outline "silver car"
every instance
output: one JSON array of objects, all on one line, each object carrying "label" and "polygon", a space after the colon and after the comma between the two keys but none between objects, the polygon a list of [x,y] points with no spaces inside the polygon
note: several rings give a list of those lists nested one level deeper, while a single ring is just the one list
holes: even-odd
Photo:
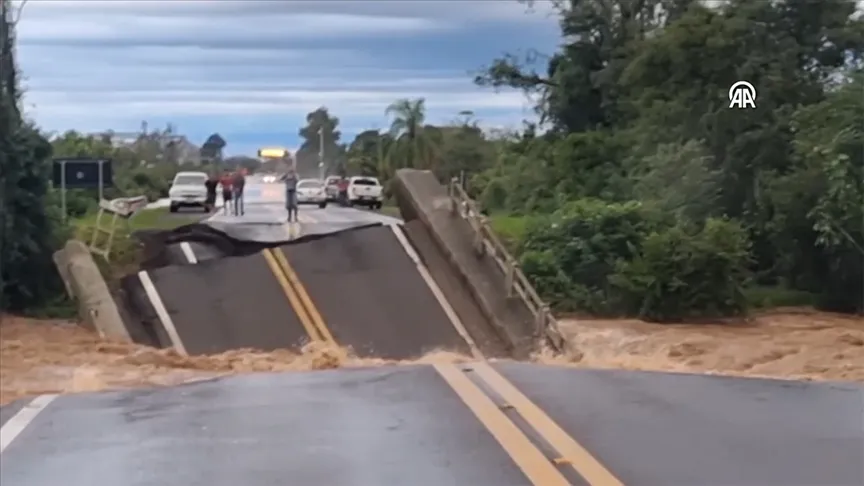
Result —
[{"label": "silver car", "polygon": [[321,208],[325,208],[327,204],[327,198],[323,181],[316,179],[301,179],[297,184],[296,195],[298,204],[316,204]]}]

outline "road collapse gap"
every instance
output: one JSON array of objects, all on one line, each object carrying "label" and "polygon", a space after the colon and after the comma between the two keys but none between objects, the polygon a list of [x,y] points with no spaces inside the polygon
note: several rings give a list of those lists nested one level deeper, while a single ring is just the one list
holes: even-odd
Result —
[{"label": "road collapse gap", "polygon": [[[170,309],[158,310],[161,297],[155,300],[148,295],[149,273],[167,267],[188,265],[192,263],[205,264],[210,261],[255,255],[271,248],[302,243],[335,236],[342,233],[383,225],[379,221],[340,229],[302,235],[294,239],[264,242],[242,238],[256,235],[250,229],[238,224],[231,233],[217,229],[205,223],[196,223],[169,230],[140,230],[132,235],[141,242],[143,258],[138,269],[120,280],[120,290],[113,295],[124,317],[125,324],[135,342],[139,344],[159,348],[168,348],[174,346],[177,339],[170,336],[175,333],[161,323],[166,312],[170,316]],[[194,250],[195,261],[191,263],[188,254]],[[141,271],[145,272],[145,278],[141,278]]]},{"label": "road collapse gap", "polygon": [[[242,241],[200,224],[145,236],[149,259],[138,273],[123,278],[127,326],[141,344],[163,348],[172,347],[182,354],[212,354],[242,347],[264,350],[297,349],[310,340],[350,347],[358,356],[400,360],[418,358],[432,351],[443,350],[469,355],[473,351],[426,280],[392,228],[379,222],[335,231],[307,234],[290,241]],[[193,260],[188,257],[190,242],[197,243]],[[211,258],[203,257],[201,248],[210,248]]]}]

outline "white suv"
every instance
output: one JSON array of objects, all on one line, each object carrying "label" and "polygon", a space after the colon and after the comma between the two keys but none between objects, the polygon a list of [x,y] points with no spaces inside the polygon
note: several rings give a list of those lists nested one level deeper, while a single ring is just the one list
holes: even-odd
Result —
[{"label": "white suv", "polygon": [[347,191],[349,203],[352,207],[356,205],[366,206],[372,209],[381,209],[383,202],[383,188],[377,178],[362,176],[350,177]]},{"label": "white suv", "polygon": [[170,212],[176,212],[179,207],[200,207],[207,211],[206,202],[207,191],[205,183],[208,179],[208,175],[203,172],[178,172],[175,177],[169,190],[169,194],[170,204],[169,208]]}]

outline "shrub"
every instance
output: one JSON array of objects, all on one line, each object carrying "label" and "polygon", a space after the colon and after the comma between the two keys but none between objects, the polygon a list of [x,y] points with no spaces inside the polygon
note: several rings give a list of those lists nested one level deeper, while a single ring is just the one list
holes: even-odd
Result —
[{"label": "shrub", "polygon": [[[568,203],[549,217],[536,219],[529,224],[520,250],[523,268],[529,278],[537,287],[544,287],[542,280],[549,277],[549,273],[528,258],[537,259],[539,254],[554,262],[556,267],[571,283],[571,289],[565,294],[570,301],[564,306],[569,309],[578,309],[601,314],[616,313],[616,304],[614,296],[610,294],[607,278],[617,267],[621,261],[629,260],[638,252],[641,241],[653,224],[646,218],[639,202],[609,203],[592,199],[583,199]],[[564,297],[560,292],[554,299],[544,294],[550,301]]]},{"label": "shrub", "polygon": [[570,278],[560,268],[551,251],[528,251],[522,255],[520,261],[523,272],[531,281],[537,291],[550,306],[558,311],[574,311],[579,309],[577,303],[581,300],[576,293],[578,288]]},{"label": "shrub", "polygon": [[746,311],[747,303],[743,290],[747,280],[747,267],[749,263],[749,242],[744,231],[736,222],[710,218],[700,230],[680,225],[648,235],[642,243],[640,252],[630,261],[619,261],[615,273],[609,276],[609,281],[627,313],[636,315],[647,320],[665,322],[678,321],[688,317],[714,317],[740,314]]}]

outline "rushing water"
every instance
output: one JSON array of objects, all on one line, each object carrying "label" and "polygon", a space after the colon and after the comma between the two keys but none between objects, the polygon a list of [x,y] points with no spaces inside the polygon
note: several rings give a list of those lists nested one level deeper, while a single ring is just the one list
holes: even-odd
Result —
[{"label": "rushing water", "polygon": [[[760,376],[794,379],[816,379],[864,381],[864,319],[820,313],[800,311],[768,314],[756,317],[745,323],[730,323],[719,325],[656,325],[633,320],[561,320],[562,330],[578,350],[576,357],[536,356],[535,361],[573,366]],[[283,351],[265,353],[251,350],[236,350],[212,356],[182,357],[172,351],[101,341],[97,335],[68,322],[31,320],[6,316],[0,324],[0,403],[40,393],[69,393],[128,387],[168,385],[232,374],[266,371],[307,370],[397,364],[384,360],[355,358],[348,350],[311,344],[298,353]],[[440,350],[409,363],[458,362],[471,358]]]}]

